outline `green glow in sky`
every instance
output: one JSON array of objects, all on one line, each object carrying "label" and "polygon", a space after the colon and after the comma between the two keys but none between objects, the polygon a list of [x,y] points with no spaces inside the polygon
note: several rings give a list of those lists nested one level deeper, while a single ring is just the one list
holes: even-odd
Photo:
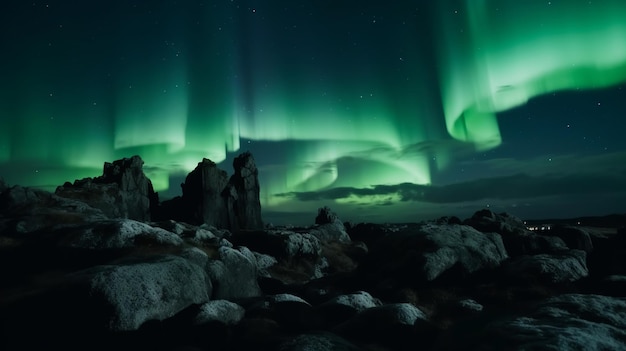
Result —
[{"label": "green glow in sky", "polygon": [[460,141],[475,150],[493,149],[503,142],[496,113],[524,104],[531,98],[562,90],[597,89],[626,81],[626,2],[622,0],[584,1],[543,1],[449,0],[425,7],[433,19],[428,32],[423,34],[423,23],[400,12],[396,17],[366,17],[348,10],[344,18],[325,18],[339,12],[322,9],[286,25],[281,11],[252,11],[221,4],[219,10],[181,6],[164,9],[157,19],[149,17],[158,12],[142,12],[142,17],[124,10],[116,11],[108,22],[118,24],[95,45],[90,40],[101,32],[67,22],[57,38],[38,35],[20,45],[24,59],[9,79],[0,100],[0,164],[12,164],[19,172],[4,177],[11,183],[52,187],[81,177],[100,175],[103,162],[139,153],[157,192],[179,185],[170,183],[170,175],[190,172],[204,157],[220,163],[231,153],[254,148],[256,141],[276,146],[268,152],[273,160],[261,166],[263,207],[283,204],[287,199],[274,194],[342,187],[361,187],[398,183],[432,184],[435,172],[446,167],[453,157],[449,144]]},{"label": "green glow in sky", "polygon": [[494,112],[506,110],[523,104],[533,97],[560,90],[574,90],[603,88],[626,80],[626,22],[623,15],[626,11],[626,2],[620,0],[595,2],[583,1],[533,1],[523,2],[483,0],[479,1],[466,1],[463,6],[456,8],[441,6],[443,40],[438,51],[442,63],[440,72],[443,103],[447,128],[451,136],[457,139],[474,143],[478,149],[490,149],[500,144],[501,138]]}]

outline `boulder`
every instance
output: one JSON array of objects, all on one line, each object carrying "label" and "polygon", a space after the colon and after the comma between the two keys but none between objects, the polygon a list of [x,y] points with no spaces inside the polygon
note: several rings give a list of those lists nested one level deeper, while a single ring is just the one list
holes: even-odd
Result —
[{"label": "boulder", "polygon": [[82,249],[95,249],[99,250],[110,249],[117,249],[152,246],[183,246],[183,241],[178,235],[157,227],[153,227],[144,223],[129,219],[112,219],[108,220],[97,221],[87,224],[59,230],[59,236],[63,238],[57,243],[61,247],[66,247]]},{"label": "boulder", "polygon": [[356,346],[347,340],[340,337],[340,336],[327,332],[317,332],[315,333],[309,333],[301,334],[292,339],[286,341],[280,344],[280,345],[277,349],[280,351],[313,351],[311,350],[320,351],[358,351],[363,349]]},{"label": "boulder", "polygon": [[261,253],[266,254],[279,259],[285,259],[290,260],[298,258],[302,258],[317,259],[321,253],[321,245],[318,238],[306,232],[300,233],[288,230],[266,230],[262,231],[245,231],[237,233],[233,236],[233,241],[236,245],[249,247],[252,250]]},{"label": "boulder", "polygon": [[510,257],[514,257],[522,255],[527,255],[558,252],[568,248],[564,241],[558,237],[554,236],[539,235],[527,229],[523,221],[516,217],[507,213],[503,213],[497,214],[488,209],[484,209],[475,213],[471,218],[465,220],[463,224],[471,226],[481,232],[494,232],[500,234],[507,252]]},{"label": "boulder", "polygon": [[227,325],[234,325],[240,322],[243,318],[245,314],[245,311],[243,307],[235,303],[225,300],[213,300],[200,305],[198,313],[195,317],[193,323],[196,325],[200,325],[218,322]]},{"label": "boulder", "polygon": [[382,306],[382,302],[378,299],[371,296],[368,292],[363,291],[359,291],[352,294],[345,294],[337,296],[317,306],[316,309],[327,325],[334,326],[344,322],[353,317],[357,314],[367,309]]},{"label": "boulder", "polygon": [[73,184],[66,182],[63,186],[57,187],[55,194],[62,197],[76,199],[101,210],[110,218],[128,218],[143,221],[151,220],[151,213],[158,204],[158,196],[154,191],[151,181],[144,174],[142,168],[144,163],[140,156],[133,156],[129,158],[124,158],[111,163],[107,162],[104,164],[103,175],[99,177],[76,180]]},{"label": "boulder", "polygon": [[342,336],[351,339],[357,339],[361,341],[378,343],[384,346],[397,350],[410,350],[415,349],[415,345],[420,345],[425,348],[433,341],[436,335],[435,330],[428,320],[425,314],[418,308],[408,303],[395,303],[366,309],[356,315],[347,321],[338,325],[332,330]]},{"label": "boulder", "polygon": [[161,320],[171,317],[190,305],[208,302],[212,286],[202,268],[181,257],[167,255],[144,261],[123,263],[115,265],[96,266],[76,273],[69,278],[70,285],[78,287],[74,295],[80,294],[82,298],[88,301],[86,306],[77,306],[90,320],[97,319],[106,329],[114,331],[127,331],[136,330],[144,323],[150,320]]},{"label": "boulder", "polygon": [[472,274],[480,271],[495,269],[508,257],[500,235],[495,233],[482,233],[469,226],[459,225],[446,225],[427,224],[416,227],[410,227],[393,234],[387,236],[371,249],[370,253],[357,270],[367,279],[380,285],[390,283],[410,286],[420,285],[424,282],[433,281],[444,275],[449,276],[451,281],[467,278]]},{"label": "boulder", "polygon": [[585,251],[579,250],[569,250],[560,253],[550,254],[529,255],[517,257],[506,264],[504,267],[505,274],[507,278],[519,282],[559,283],[573,282],[585,277],[589,274],[586,263],[586,255]]},{"label": "boulder", "polygon": [[322,241],[333,241],[350,242],[351,240],[342,221],[338,218],[337,214],[333,212],[327,207],[318,208],[318,214],[316,217],[315,222],[316,226],[310,229],[309,233],[315,236]]},{"label": "boulder", "polygon": [[262,294],[261,290],[258,284],[258,270],[255,256],[249,249],[242,247],[236,249],[225,246],[221,246],[218,250],[219,259],[209,261],[207,268],[210,277],[214,287],[212,298],[233,301],[239,299],[258,296]]},{"label": "boulder", "polygon": [[577,350],[626,350],[626,299],[597,295],[567,294],[547,299],[535,307],[525,309],[529,312],[508,317],[502,317],[483,324],[472,321],[471,325],[460,325],[440,340],[437,349],[454,350],[538,350],[570,351]]},{"label": "boulder", "polygon": [[563,240],[566,245],[571,249],[577,249],[585,251],[588,254],[593,251],[593,245],[592,240],[590,235],[587,231],[582,228],[577,227],[573,226],[554,226],[550,232],[550,235],[556,236]]}]

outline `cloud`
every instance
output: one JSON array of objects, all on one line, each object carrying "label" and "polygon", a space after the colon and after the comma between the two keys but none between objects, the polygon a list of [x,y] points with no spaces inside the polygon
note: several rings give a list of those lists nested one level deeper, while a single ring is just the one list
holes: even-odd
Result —
[{"label": "cloud", "polygon": [[505,176],[486,178],[440,186],[433,186],[404,183],[393,185],[378,185],[368,188],[341,187],[311,192],[294,192],[279,194],[275,196],[305,201],[335,200],[361,198],[364,202],[369,198],[396,197],[403,202],[413,201],[431,203],[453,203],[473,201],[484,199],[499,199],[503,200],[579,194],[598,194],[620,192],[626,191],[626,178],[624,172],[614,173],[606,173],[598,172],[594,173],[569,174],[557,176],[551,174],[538,176],[521,173]]}]

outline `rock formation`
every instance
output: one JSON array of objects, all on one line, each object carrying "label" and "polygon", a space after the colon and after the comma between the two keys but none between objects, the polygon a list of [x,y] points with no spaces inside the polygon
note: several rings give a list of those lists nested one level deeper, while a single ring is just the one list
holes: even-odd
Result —
[{"label": "rock formation", "polygon": [[229,178],[226,172],[218,168],[217,164],[207,158],[203,159],[193,171],[188,174],[182,186],[182,196],[162,203],[159,213],[158,218],[170,218],[185,221],[196,224],[205,224],[234,231],[240,230],[261,229],[263,225],[261,217],[260,192],[257,169],[252,154],[246,151],[233,160],[234,174]]},{"label": "rock formation", "polygon": [[158,203],[158,196],[154,191],[151,182],[143,172],[142,168],[144,163],[140,156],[132,156],[132,157],[104,163],[103,175],[99,177],[77,180],[72,184],[68,182],[57,188],[55,194],[59,196],[78,200],[101,210],[110,218],[126,218],[144,221],[151,219],[151,211]]}]

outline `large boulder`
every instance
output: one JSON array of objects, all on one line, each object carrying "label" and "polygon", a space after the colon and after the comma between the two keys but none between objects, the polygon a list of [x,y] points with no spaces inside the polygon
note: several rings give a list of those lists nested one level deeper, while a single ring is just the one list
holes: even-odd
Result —
[{"label": "large boulder", "polygon": [[504,267],[505,274],[508,279],[512,279],[518,282],[560,283],[574,282],[590,275],[586,263],[586,252],[581,250],[569,250],[563,252],[552,254],[527,255],[518,257],[508,262]]},{"label": "large boulder", "polygon": [[151,220],[151,213],[158,203],[158,195],[154,192],[152,184],[143,172],[142,168],[144,163],[140,156],[132,156],[132,157],[104,163],[103,175],[99,177],[76,180],[73,184],[68,182],[57,188],[55,193],[59,196],[79,200],[101,210],[110,218],[128,218],[143,221]]},{"label": "large boulder", "polygon": [[567,294],[551,298],[532,308],[527,308],[525,313],[496,319],[483,324],[473,321],[460,325],[440,339],[437,349],[444,350],[484,350],[488,351],[503,350],[552,350],[556,351],[591,350],[626,350],[626,299],[597,295]]},{"label": "large boulder", "polygon": [[476,212],[471,218],[465,220],[463,223],[473,227],[479,231],[484,232],[494,232],[500,234],[507,252],[510,257],[514,257],[522,255],[528,255],[557,252],[568,248],[564,241],[560,238],[556,236],[539,235],[527,229],[523,221],[517,217],[507,213],[503,213],[497,214],[488,209],[484,209]]},{"label": "large boulder", "polygon": [[370,254],[357,269],[365,278],[378,284],[391,282],[402,285],[418,285],[424,282],[433,281],[444,275],[454,277],[453,281],[466,278],[479,271],[495,269],[508,257],[500,235],[495,233],[482,233],[469,226],[459,225],[448,225],[427,224],[416,227],[410,227],[388,236],[378,242],[377,246],[371,249]]},{"label": "large boulder", "polygon": [[173,316],[190,305],[208,302],[212,291],[212,285],[203,268],[181,257],[170,255],[152,257],[146,260],[93,267],[76,273],[70,276],[68,286],[76,286],[67,296],[77,296],[78,300],[86,302],[84,306],[74,306],[85,319],[95,322],[95,326],[114,331],[129,331],[136,330],[144,323],[151,320],[162,320]]},{"label": "large boulder", "polygon": [[225,246],[221,246],[218,250],[219,259],[209,261],[207,268],[209,275],[214,286],[212,299],[222,299],[231,301],[246,298],[260,296],[262,292],[258,284],[258,269],[255,255],[246,247],[232,248]]}]

